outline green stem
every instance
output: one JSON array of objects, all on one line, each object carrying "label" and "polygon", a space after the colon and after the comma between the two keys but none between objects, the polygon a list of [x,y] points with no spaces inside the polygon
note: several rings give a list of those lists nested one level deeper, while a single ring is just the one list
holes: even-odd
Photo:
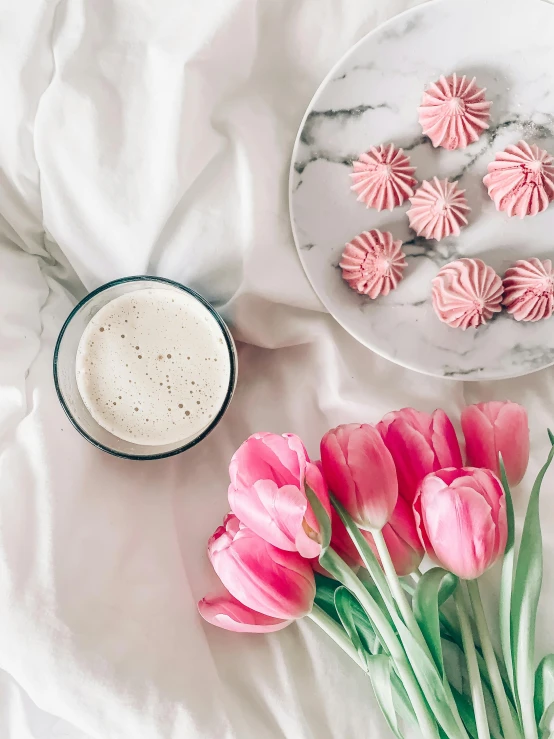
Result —
[{"label": "green stem", "polygon": [[406,625],[419,642],[424,644],[425,641],[416,620],[410,607],[404,591],[402,588],[381,530],[372,530],[372,535],[393,597],[396,601]]},{"label": "green stem", "polygon": [[415,582],[417,584],[423,575],[420,568],[418,568],[411,573],[411,575]]},{"label": "green stem", "polygon": [[515,555],[515,523],[512,497],[501,454],[499,454],[499,462],[501,474],[501,479],[505,494],[505,498],[507,525],[507,538],[503,558],[501,577],[499,611],[500,641],[508,678],[516,707],[518,706],[518,700],[515,682],[511,622],[511,608]]},{"label": "green stem", "polygon": [[[409,604],[393,563],[381,530],[372,530],[373,537],[392,595],[396,602],[406,625],[423,650],[434,665],[434,661],[424,636]],[[445,687],[446,695],[453,715],[461,735],[465,739],[469,739],[466,730],[458,711],[457,705],[451,692],[449,684],[446,680]]]},{"label": "green stem", "polygon": [[[463,651],[463,645],[458,626],[455,625],[444,613],[440,612],[439,616],[441,624],[441,637],[449,641]],[[476,646],[476,652],[479,669],[483,683],[488,690],[492,693],[492,688],[490,682],[485,662],[482,656],[480,648]],[[510,711],[514,717],[516,714],[515,707],[511,699],[510,687],[507,679],[502,678],[503,685],[510,704]]]},{"label": "green stem", "polygon": [[454,594],[454,598],[456,605],[459,620],[471,689],[471,693],[478,734],[479,739],[490,739],[490,735],[482,686],[478,666],[476,653],[471,626],[464,602],[461,587],[459,585]]},{"label": "green stem", "polygon": [[489,676],[493,695],[497,707],[500,720],[505,739],[519,739],[521,734],[516,727],[510,708],[503,685],[494,650],[492,644],[477,580],[467,581],[467,587],[481,644],[481,648]]},{"label": "green stem", "polygon": [[311,611],[308,615],[310,619],[316,623],[337,645],[341,647],[346,654],[367,674],[367,667],[358,652],[355,648],[342,627],[320,607],[314,603]]},{"label": "green stem", "polygon": [[438,739],[438,732],[436,723],[425,702],[424,698],[413,671],[402,646],[388,621],[364,586],[342,559],[330,547],[322,559],[321,564],[354,594],[370,618],[382,643],[386,646],[395,664],[400,678],[405,688],[415,713],[417,722],[425,739]]},{"label": "green stem", "polygon": [[[307,616],[316,624],[367,674],[368,676],[368,670],[365,661],[354,646],[342,626],[338,623],[321,607],[314,603],[312,610]],[[415,722],[415,717],[412,706],[402,683],[394,672],[391,672],[391,683],[398,700],[398,710],[402,718],[407,721]],[[370,653],[372,657],[374,653]]]}]

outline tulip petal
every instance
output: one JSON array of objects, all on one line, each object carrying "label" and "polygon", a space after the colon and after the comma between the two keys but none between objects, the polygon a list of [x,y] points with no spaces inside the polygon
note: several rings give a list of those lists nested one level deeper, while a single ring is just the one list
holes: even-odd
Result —
[{"label": "tulip petal", "polygon": [[357,523],[363,527],[381,529],[389,519],[396,504],[398,493],[398,484],[394,462],[390,453],[384,444],[379,433],[375,428],[364,425],[350,435],[347,454],[349,467],[355,487],[357,519]]},{"label": "tulip petal", "polygon": [[419,538],[412,508],[403,498],[399,496],[396,507],[389,521],[382,530],[383,536],[396,571],[399,576],[405,576],[415,571],[420,565],[424,555],[424,551]]},{"label": "tulip petal", "polygon": [[283,482],[283,484],[292,484],[302,477],[305,467],[305,463],[308,458],[307,452],[303,443],[299,437],[293,434],[288,433],[283,435],[269,434],[264,438],[264,443],[273,453],[278,460],[280,467],[284,468],[285,474],[289,473],[293,479],[287,477],[288,483]]},{"label": "tulip petal", "polygon": [[239,448],[232,458],[229,469],[231,480],[235,487],[251,487],[258,479],[267,479],[274,480],[279,486],[298,483],[298,474],[294,475],[281,460],[277,451],[281,452],[286,460],[298,469],[299,464],[297,455],[290,449],[288,440],[276,434],[265,433],[252,435]]},{"label": "tulip petal", "polygon": [[392,422],[388,428],[385,439],[387,447],[392,454],[396,467],[399,493],[409,502],[413,501],[418,485],[427,474],[435,469],[435,455],[432,448],[422,434],[399,417]]},{"label": "tulip petal", "polygon": [[465,408],[462,413],[461,423],[466,445],[466,453],[468,464],[474,467],[483,467],[491,470],[499,475],[498,457],[496,449],[494,427],[489,419],[476,404]]},{"label": "tulip petal", "polygon": [[345,452],[339,442],[341,435],[332,431],[326,433],[321,442],[321,462],[323,469],[325,478],[331,490],[335,495],[340,496],[341,501],[347,510],[352,510],[356,504],[356,493],[352,476],[348,467]]},{"label": "tulip petal", "polygon": [[249,529],[245,527],[240,529],[226,548],[212,553],[211,559],[214,569],[224,585],[234,597],[254,610],[269,616],[282,619],[299,618],[310,612],[315,594],[315,586],[313,572],[308,562],[295,552],[281,550],[268,543]]},{"label": "tulip petal", "polygon": [[462,467],[462,458],[458,440],[452,422],[443,410],[439,409],[432,414],[432,443],[437,459],[439,468],[450,467]]},{"label": "tulip petal", "polygon": [[438,563],[463,579],[476,579],[492,564],[491,557],[493,552],[497,553],[495,542],[496,535],[494,523],[491,516],[491,508],[485,499],[471,487],[459,487],[455,489],[449,488],[438,491],[427,489],[422,490],[422,501],[423,523],[433,546],[434,557]]},{"label": "tulip petal", "polygon": [[[273,545],[289,551],[295,551],[295,535],[291,533],[290,528],[295,529],[302,525],[303,509],[298,510],[297,504],[305,506],[306,502],[299,490],[293,486],[278,488],[274,482],[269,480],[259,480],[249,489],[238,489],[230,485],[228,492],[229,504],[234,514],[247,526],[260,536]],[[279,517],[280,512],[285,512],[286,521],[281,521]],[[293,515],[287,519],[286,514],[288,509]]]},{"label": "tulip petal", "polygon": [[510,485],[517,485],[525,473],[529,458],[529,434],[527,413],[521,405],[507,401],[493,401],[470,406],[462,412],[462,426],[466,440],[466,447],[469,461],[473,466],[489,468],[499,476],[498,454],[502,454],[508,479]]},{"label": "tulip petal", "polygon": [[399,494],[412,504],[419,485],[426,475],[441,468],[450,467],[460,467],[462,463],[461,453],[454,429],[447,415],[440,409],[435,411],[432,415],[412,408],[403,409],[387,414],[378,425],[378,429],[393,457],[397,470]]},{"label": "tulip petal", "polygon": [[208,622],[215,626],[234,632],[265,633],[281,630],[290,624],[293,620],[288,620],[273,618],[257,612],[242,604],[229,593],[222,595],[203,598],[198,604],[200,615]]},{"label": "tulip petal", "polygon": [[525,473],[528,463],[530,451],[530,441],[527,412],[523,407],[515,403],[504,403],[499,411],[495,427],[495,440],[496,452],[502,452],[507,476],[509,481],[512,486],[518,485]]}]

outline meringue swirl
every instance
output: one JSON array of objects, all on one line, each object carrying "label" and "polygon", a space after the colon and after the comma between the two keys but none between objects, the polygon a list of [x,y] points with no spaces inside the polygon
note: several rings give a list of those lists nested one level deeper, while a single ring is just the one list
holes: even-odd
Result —
[{"label": "meringue swirl", "polygon": [[387,147],[383,146],[373,147],[353,163],[354,172],[350,176],[354,183],[350,188],[359,195],[357,200],[364,203],[367,208],[373,208],[379,211],[386,210],[392,210],[403,203],[407,198],[414,194],[413,188],[417,181],[413,176],[416,168],[411,166],[409,159],[401,149],[397,148],[392,143]]},{"label": "meringue swirl", "polygon": [[430,239],[440,240],[452,234],[459,235],[461,227],[467,224],[465,213],[470,210],[464,195],[465,190],[459,189],[457,183],[439,179],[435,176],[433,181],[423,181],[420,187],[410,199],[411,207],[407,214],[410,222],[410,226],[418,235]]},{"label": "meringue swirl", "polygon": [[392,233],[375,230],[365,231],[346,244],[339,266],[342,270],[342,276],[352,289],[373,299],[380,295],[387,296],[391,290],[396,288],[403,276],[403,271],[408,264],[402,251],[402,241],[393,239]]},{"label": "meringue swirl", "polygon": [[521,140],[518,144],[509,146],[503,151],[496,154],[495,160],[488,165],[488,173],[483,180],[489,195],[494,202],[497,210],[506,212],[509,217],[516,215],[521,218],[528,215],[533,216],[545,210],[554,198],[554,160],[548,152]]},{"label": "meringue swirl", "polygon": [[469,144],[477,141],[484,130],[488,128],[491,102],[485,100],[485,89],[478,88],[475,78],[468,82],[465,75],[460,78],[455,73],[447,78],[443,76],[436,82],[432,83],[424,93],[421,104],[418,109],[420,122],[424,134],[429,136],[434,147],[440,146],[449,150],[464,148]]},{"label": "meringue swirl", "polygon": [[501,311],[503,288],[502,281],[492,268],[479,259],[462,258],[443,267],[432,281],[432,300],[435,311],[440,320],[452,327],[466,329],[470,327],[477,328],[491,318],[493,314]]},{"label": "meringue swirl", "polygon": [[518,321],[537,321],[551,316],[554,308],[554,273],[550,258],[542,261],[535,257],[528,260],[518,260],[507,270],[503,280],[504,290],[504,297],[503,304],[511,315]]}]

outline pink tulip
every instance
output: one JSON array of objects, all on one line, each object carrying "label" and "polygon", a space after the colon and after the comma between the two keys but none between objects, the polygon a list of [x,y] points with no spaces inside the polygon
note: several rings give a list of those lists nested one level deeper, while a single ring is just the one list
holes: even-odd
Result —
[{"label": "pink tulip", "polygon": [[425,476],[431,472],[447,467],[461,467],[462,463],[461,453],[454,429],[448,416],[440,409],[430,414],[410,408],[405,408],[385,415],[377,428],[392,456],[396,467],[399,494],[411,504],[414,498],[419,485]]},{"label": "pink tulip", "polygon": [[311,611],[315,594],[315,583],[312,569],[308,561],[295,552],[284,551],[270,544],[242,524],[235,515],[229,513],[208,542],[208,553],[214,569],[226,588],[238,601],[254,611],[278,619],[289,620],[303,617]]},{"label": "pink tulip", "polygon": [[[382,533],[396,571],[399,576],[405,576],[410,574],[418,568],[423,558],[425,551],[420,540],[412,508],[403,498],[399,496],[397,504],[389,521],[382,529]],[[378,560],[380,560],[372,535],[366,532],[362,533],[370,545]]]},{"label": "pink tulip", "polygon": [[500,475],[499,462],[499,453],[501,453],[510,485],[517,485],[524,476],[529,461],[530,443],[527,412],[521,405],[507,401],[493,401],[469,406],[464,409],[461,418],[461,422],[466,444],[466,451],[469,463],[474,466],[490,469],[498,476]]},{"label": "pink tulip", "polygon": [[259,433],[252,436],[243,443],[232,458],[230,465],[231,482],[228,493],[231,509],[240,520],[253,531],[278,548],[289,551],[297,551],[304,557],[310,558],[318,556],[321,550],[318,523],[306,495],[305,486],[309,485],[330,516],[330,507],[326,485],[319,470],[310,461],[302,441],[293,434],[280,435],[269,433]]},{"label": "pink tulip", "polygon": [[504,493],[501,483],[490,470],[467,467],[459,469],[451,468],[439,470],[426,476],[420,486],[414,502],[414,512],[420,538],[429,556],[442,567],[467,580],[475,579],[493,565],[505,549],[507,537],[507,522]]},{"label": "pink tulip", "polygon": [[237,632],[264,633],[276,631],[284,628],[290,624],[292,620],[286,620],[270,617],[252,610],[233,597],[229,592],[223,595],[203,598],[198,604],[199,612],[205,620],[214,625],[224,629]]},{"label": "pink tulip", "polygon": [[321,461],[325,479],[332,491],[354,520],[361,528],[379,530],[386,524],[396,504],[398,493],[396,474],[393,460],[376,429],[368,424],[351,424],[339,426],[327,432],[321,442]]}]

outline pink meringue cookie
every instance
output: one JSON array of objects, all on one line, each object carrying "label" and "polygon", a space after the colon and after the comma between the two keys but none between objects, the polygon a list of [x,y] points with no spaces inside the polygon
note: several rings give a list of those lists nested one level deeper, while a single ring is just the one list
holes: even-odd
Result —
[{"label": "pink meringue cookie", "polygon": [[476,328],[491,318],[493,314],[501,311],[503,288],[501,279],[492,268],[479,259],[462,258],[443,267],[432,281],[432,300],[435,311],[440,320],[452,327],[459,327],[464,330],[470,327]]},{"label": "pink meringue cookie", "polygon": [[464,195],[465,190],[459,189],[457,183],[439,179],[435,176],[433,181],[423,181],[420,187],[410,199],[412,207],[407,212],[411,228],[416,231],[417,235],[430,239],[440,240],[452,234],[459,235],[461,227],[467,224],[467,219],[464,214],[470,210]]},{"label": "pink meringue cookie", "polygon": [[387,296],[391,290],[396,288],[403,276],[403,271],[407,265],[404,253],[401,248],[402,244],[400,240],[394,240],[391,233],[375,230],[366,231],[356,237],[346,245],[339,265],[342,270],[342,276],[352,289],[373,299],[380,295]]},{"label": "pink meringue cookie", "polygon": [[491,103],[484,98],[485,89],[477,88],[475,77],[469,82],[465,76],[459,78],[455,73],[447,78],[443,76],[436,82],[432,83],[424,93],[421,104],[418,110],[423,133],[431,139],[433,146],[452,150],[464,147],[478,140],[483,131],[488,128]]},{"label": "pink meringue cookie", "polygon": [[518,321],[536,321],[552,316],[554,305],[554,273],[550,258],[542,261],[537,258],[532,258],[528,260],[518,260],[507,270],[503,280],[504,290],[504,297],[503,304],[511,315]]},{"label": "pink meringue cookie", "polygon": [[503,151],[496,154],[495,160],[488,165],[488,173],[483,180],[489,195],[494,202],[498,211],[505,211],[509,217],[516,215],[522,218],[528,215],[533,216],[545,210],[554,198],[554,160],[548,152],[521,140],[518,144],[509,146]]},{"label": "pink meringue cookie", "polygon": [[373,147],[366,153],[362,154],[358,160],[353,163],[354,172],[350,176],[354,183],[350,189],[358,194],[358,201],[365,203],[367,208],[374,208],[381,211],[386,209],[392,211],[395,207],[400,205],[413,194],[413,188],[417,181],[413,176],[416,168],[411,166],[409,159],[404,153],[402,149],[397,149],[392,143],[387,147],[383,146]]}]

